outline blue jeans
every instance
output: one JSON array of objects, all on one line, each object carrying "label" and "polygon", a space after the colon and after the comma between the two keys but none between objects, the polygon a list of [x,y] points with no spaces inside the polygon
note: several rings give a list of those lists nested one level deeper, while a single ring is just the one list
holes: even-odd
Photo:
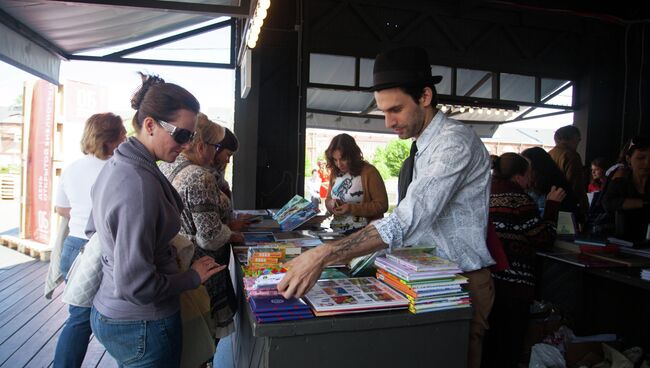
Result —
[{"label": "blue jeans", "polygon": [[81,367],[83,361],[86,353],[90,337],[92,333],[90,323],[90,308],[69,305],[69,311],[70,315],[66,321],[57,343],[53,364],[54,368],[64,368]]},{"label": "blue jeans", "polygon": [[182,343],[182,332],[180,311],[170,317],[153,321],[112,319],[101,314],[93,307],[91,313],[91,326],[96,338],[101,342],[109,353],[118,363],[119,367],[135,367],[176,368],[180,366]]},{"label": "blue jeans", "polygon": [[[54,368],[64,368],[81,367],[83,361],[86,353],[91,334],[90,317],[90,308],[80,307],[69,305],[69,316],[58,339],[53,364]],[[63,275],[67,280],[67,274],[74,260],[78,255],[80,250],[89,240],[70,236],[68,236],[64,241],[60,262],[60,268]]]},{"label": "blue jeans", "polygon": [[61,254],[60,263],[60,270],[65,280],[67,280],[67,274],[71,268],[72,264],[79,253],[81,248],[89,241],[85,239],[72,236],[68,236],[64,241]]},{"label": "blue jeans", "polygon": [[218,368],[234,368],[234,361],[232,341],[232,334],[227,336],[219,339],[213,359],[213,367]]}]

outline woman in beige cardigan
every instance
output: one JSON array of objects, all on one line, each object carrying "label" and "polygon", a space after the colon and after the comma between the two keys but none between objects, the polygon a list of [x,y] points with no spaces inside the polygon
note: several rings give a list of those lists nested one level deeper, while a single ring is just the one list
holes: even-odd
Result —
[{"label": "woman in beige cardigan", "polygon": [[388,200],[385,185],[377,169],[363,159],[363,155],[354,138],[347,134],[341,134],[334,137],[326,151],[327,165],[331,172],[329,190],[325,204],[328,211],[335,215],[330,227],[347,232],[352,232],[364,227],[372,221],[381,218],[388,208]]}]

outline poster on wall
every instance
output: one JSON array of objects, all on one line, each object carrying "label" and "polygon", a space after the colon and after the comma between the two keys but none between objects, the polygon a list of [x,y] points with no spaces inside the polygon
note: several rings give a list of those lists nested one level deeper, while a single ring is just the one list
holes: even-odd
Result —
[{"label": "poster on wall", "polygon": [[52,189],[52,145],[55,126],[55,119],[54,112],[55,106],[56,86],[43,80],[34,83],[31,106],[28,152],[27,156],[26,185],[27,196],[26,201],[26,238],[43,243],[49,243],[50,232]]}]

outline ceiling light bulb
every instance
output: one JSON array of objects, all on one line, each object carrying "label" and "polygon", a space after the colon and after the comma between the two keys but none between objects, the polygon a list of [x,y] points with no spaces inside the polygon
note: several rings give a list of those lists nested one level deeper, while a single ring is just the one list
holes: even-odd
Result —
[{"label": "ceiling light bulb", "polygon": [[460,112],[463,113],[465,112],[465,107],[463,106],[460,107]]},{"label": "ceiling light bulb", "polygon": [[267,10],[270,6],[270,0],[261,0],[258,2],[258,6],[263,9]]},{"label": "ceiling light bulb", "polygon": [[263,20],[264,19],[266,18],[267,14],[267,10],[265,9],[258,9],[256,16]]},{"label": "ceiling light bulb", "polygon": [[474,113],[474,108],[472,107],[469,108],[469,113]]},{"label": "ceiling light bulb", "polygon": [[443,113],[447,111],[448,109],[449,108],[445,105],[444,104],[441,108],[441,110]]},{"label": "ceiling light bulb", "polygon": [[500,115],[501,111],[502,110],[496,109],[495,112],[496,115]]},{"label": "ceiling light bulb", "polygon": [[486,108],[486,114],[490,115],[492,112],[492,110],[488,108],[487,110]]},{"label": "ceiling light bulb", "polygon": [[482,114],[483,113],[483,109],[482,108],[478,108],[478,114]]},{"label": "ceiling light bulb", "polygon": [[247,42],[247,46],[251,49],[255,48],[256,44],[256,39],[251,39]]}]

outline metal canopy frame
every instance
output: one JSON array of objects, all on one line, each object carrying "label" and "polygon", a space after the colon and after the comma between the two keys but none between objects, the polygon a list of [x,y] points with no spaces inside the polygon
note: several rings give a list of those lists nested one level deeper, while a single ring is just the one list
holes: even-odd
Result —
[{"label": "metal canopy frame", "polygon": [[[50,0],[55,3],[62,3],[81,6],[86,5],[97,5],[109,7],[120,7],[124,8],[160,10],[177,13],[196,14],[231,17],[231,19],[171,36],[155,41],[102,56],[79,55],[68,52],[55,44],[0,8],[0,22],[15,32],[42,47],[63,61],[75,60],[159,65],[232,69],[237,67],[236,61],[237,51],[239,47],[238,20],[248,18],[256,5],[258,0],[239,0],[237,5],[220,5],[179,1],[145,0]],[[226,27],[231,27],[229,63],[218,63],[191,61],[142,58],[129,58],[128,55],[157,47],[166,44]]]},{"label": "metal canopy frame", "polygon": [[69,4],[83,4],[104,5],[114,7],[122,7],[146,9],[151,9],[172,11],[186,13],[196,13],[201,14],[210,13],[214,15],[225,16],[237,18],[245,18],[249,16],[252,3],[256,4],[256,0],[239,0],[240,6],[234,6],[220,5],[182,1],[140,0],[51,0],[57,2],[61,2]]},{"label": "metal canopy frame", "polygon": [[[519,111],[523,107],[528,107],[525,111],[514,119],[503,121],[462,120],[469,124],[502,124],[570,113],[575,112],[575,96],[570,107],[546,103],[553,98],[575,85],[574,81],[569,81],[542,99],[542,76],[529,76],[534,78],[534,102],[524,101],[502,100],[500,96],[500,86],[501,72],[486,71],[484,76],[473,83],[469,90],[461,95],[457,95],[457,85],[456,78],[459,67],[445,66],[451,68],[451,94],[438,94],[438,105],[462,106],[478,108],[502,109],[512,111]],[[354,77],[354,86],[322,83],[307,83],[307,91],[311,88],[332,91],[369,92],[369,88],[360,86],[360,62],[362,57],[354,56],[355,60]],[[371,113],[377,108],[374,100],[358,112],[348,111],[339,111],[306,107],[305,112],[355,118],[372,119],[385,119],[382,115]],[[476,91],[492,78],[491,98],[474,97],[470,95]],[[532,116],[527,116],[538,108],[553,109],[558,111]],[[451,110],[447,113],[451,116],[462,114],[461,112]]]},{"label": "metal canopy frame", "polygon": [[[66,58],[70,60],[95,61],[126,63],[148,64],[178,66],[232,69],[236,67],[235,59],[236,39],[236,19],[231,19],[168,37],[141,45],[126,49],[102,56],[90,56],[84,55],[66,54]],[[229,63],[220,63],[198,62],[187,61],[131,58],[125,56],[147,50],[163,45],[226,27],[231,27],[231,38],[230,59]]]}]

